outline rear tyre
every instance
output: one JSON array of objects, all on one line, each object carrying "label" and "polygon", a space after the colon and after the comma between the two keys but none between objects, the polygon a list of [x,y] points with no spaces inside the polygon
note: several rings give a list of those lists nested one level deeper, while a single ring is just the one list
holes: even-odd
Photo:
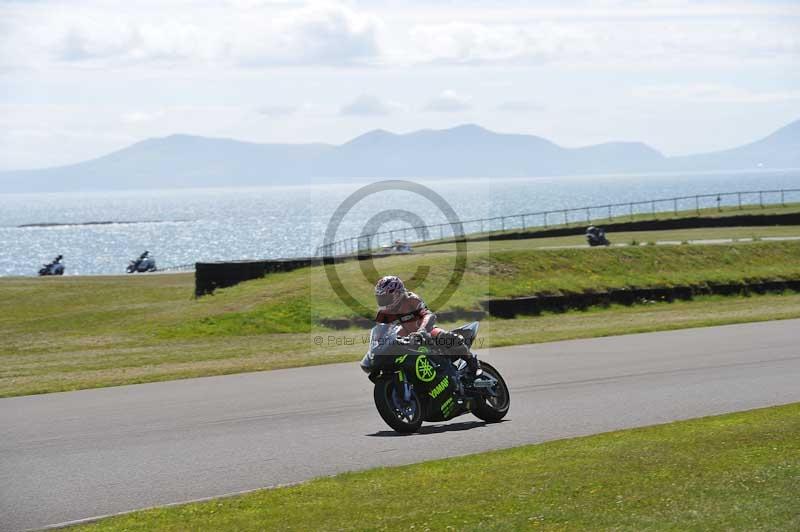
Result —
[{"label": "rear tyre", "polygon": [[403,391],[394,379],[383,379],[376,382],[374,389],[374,399],[376,407],[381,417],[391,428],[400,433],[410,433],[417,432],[421,426],[423,419],[422,404],[412,388],[410,401],[405,401],[403,397]]},{"label": "rear tyre", "polygon": [[499,422],[504,418],[508,411],[510,406],[510,394],[507,386],[504,380],[498,371],[492,366],[485,362],[481,362],[481,368],[485,374],[497,380],[497,384],[494,390],[497,396],[490,396],[478,401],[473,410],[473,414],[480,419],[489,423]]}]

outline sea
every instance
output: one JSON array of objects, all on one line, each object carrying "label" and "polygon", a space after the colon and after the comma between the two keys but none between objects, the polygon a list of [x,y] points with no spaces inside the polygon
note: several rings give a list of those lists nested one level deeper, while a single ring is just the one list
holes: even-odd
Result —
[{"label": "sea", "polygon": [[[301,184],[283,187],[178,189],[0,195],[0,276],[34,276],[41,265],[61,253],[68,275],[124,274],[128,261],[148,249],[161,269],[189,268],[194,262],[301,257],[315,254],[326,237],[335,241],[377,231],[395,230],[375,238],[371,245],[388,244],[391,238],[412,241],[420,237],[412,227],[435,224],[447,224],[429,229],[427,237],[448,236],[461,222],[464,232],[521,226],[522,219],[511,215],[578,209],[567,213],[567,220],[574,223],[607,217],[610,203],[614,217],[631,213],[630,203],[680,197],[679,209],[695,209],[694,195],[711,195],[700,200],[700,207],[737,205],[737,195],[715,197],[720,193],[800,189],[800,169],[792,170],[669,175],[665,174],[534,178],[382,181],[345,184]],[[779,202],[780,194],[744,194],[744,203]],[[633,212],[674,209],[674,201],[633,206]],[[544,224],[544,215],[534,214],[526,217],[525,226]],[[548,215],[549,224],[563,223],[565,214],[556,212]],[[800,191],[784,193],[784,201],[800,202]]]}]

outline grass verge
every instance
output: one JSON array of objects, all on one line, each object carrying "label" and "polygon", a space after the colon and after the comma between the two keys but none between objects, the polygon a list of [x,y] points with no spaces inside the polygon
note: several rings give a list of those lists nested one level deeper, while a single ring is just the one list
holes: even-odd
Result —
[{"label": "grass verge", "polygon": [[383,468],[315,480],[308,483],[195,504],[137,512],[83,526],[78,530],[165,530],[524,530],[795,530],[800,528],[800,404],[789,405],[546,443],[401,467]]},{"label": "grass verge", "polygon": [[[190,340],[116,336],[86,336],[64,334],[60,339],[47,337],[22,352],[2,354],[0,370],[0,397],[44,393],[195,377],[354,361],[363,356],[366,331],[355,330],[335,331],[319,329],[308,333],[262,334],[238,336],[206,336]],[[482,321],[478,350],[491,347],[633,333],[781,319],[800,318],[800,293],[744,297],[703,297],[695,300],[632,306],[617,306],[505,320],[490,319]]]}]

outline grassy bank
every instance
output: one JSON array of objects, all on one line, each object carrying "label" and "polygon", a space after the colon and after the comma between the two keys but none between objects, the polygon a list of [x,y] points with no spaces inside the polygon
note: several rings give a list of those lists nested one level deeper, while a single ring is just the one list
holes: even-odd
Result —
[{"label": "grassy bank", "polygon": [[402,467],[386,468],[341,475],[294,486],[196,504],[138,512],[85,526],[79,530],[447,530],[598,530],[795,530],[800,528],[800,447],[800,404],[783,406],[559,441]]},{"label": "grassy bank", "polygon": [[[193,278],[188,274],[127,277],[0,278],[0,396],[7,396],[354,360],[362,354],[363,346],[328,344],[327,336],[343,335],[317,325],[320,317],[345,317],[353,313],[336,298],[322,268],[309,268],[248,282],[197,300],[192,298]],[[667,285],[712,281],[724,282],[761,278],[800,278],[800,242],[764,242],[740,245],[648,247],[626,249],[469,251],[463,282],[445,308],[476,308],[482,298],[613,287]],[[604,309],[512,320],[486,320],[481,331],[486,346],[533,342],[770,319],[800,317],[800,294],[788,294],[739,298],[705,298],[690,302]],[[391,257],[374,262],[381,273],[396,273],[414,281],[413,272],[422,265],[430,268],[425,282],[415,288],[431,300],[449,276],[454,256],[444,253],[428,256]],[[371,283],[363,277],[359,263],[340,264],[340,275],[352,293],[371,306]],[[321,346],[314,342],[316,336],[325,338]],[[346,331],[344,335],[359,335],[360,331]]]},{"label": "grassy bank", "polygon": [[[513,249],[469,250],[461,281],[451,298],[435,310],[478,309],[480,300],[491,297],[513,297],[540,294],[576,293],[632,286],[672,286],[710,282],[726,283],[744,280],[794,278],[800,277],[800,241],[788,242],[767,242],[722,246],[678,246],[596,249],[567,249],[555,250]],[[328,281],[324,268],[309,268],[271,276],[226,289],[209,298],[202,298],[189,309],[184,322],[160,328],[158,334],[165,338],[192,338],[200,336],[309,332],[321,318],[351,317],[357,314],[341,302]],[[454,252],[428,255],[395,256],[375,260],[376,274],[365,276],[362,262],[350,262],[337,265],[336,270],[343,285],[365,309],[374,309],[373,286],[377,276],[392,273],[404,279],[412,290],[417,291],[431,304],[447,284],[457,266]]]},{"label": "grassy bank", "polygon": [[[191,339],[165,339],[122,330],[111,334],[41,334],[23,349],[12,352],[3,351],[0,369],[0,397],[62,391],[194,377],[276,369],[357,360],[363,355],[364,346],[361,339],[366,330],[334,331],[318,329],[308,333],[263,334],[235,336],[207,336]],[[630,307],[617,306],[510,320],[486,320],[481,323],[480,349],[519,344],[749,322],[800,317],[800,293],[746,297],[706,297],[687,302],[663,303]],[[344,339],[353,340],[353,345],[344,345]],[[24,335],[16,340],[24,343]]]}]

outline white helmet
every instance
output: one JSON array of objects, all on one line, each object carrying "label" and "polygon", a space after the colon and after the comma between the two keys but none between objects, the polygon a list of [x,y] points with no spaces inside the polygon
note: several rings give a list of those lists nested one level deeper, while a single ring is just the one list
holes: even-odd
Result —
[{"label": "white helmet", "polygon": [[399,277],[393,276],[385,276],[376,283],[375,290],[375,294],[378,306],[380,310],[385,310],[390,309],[396,305],[404,296],[406,292],[403,281]]}]

